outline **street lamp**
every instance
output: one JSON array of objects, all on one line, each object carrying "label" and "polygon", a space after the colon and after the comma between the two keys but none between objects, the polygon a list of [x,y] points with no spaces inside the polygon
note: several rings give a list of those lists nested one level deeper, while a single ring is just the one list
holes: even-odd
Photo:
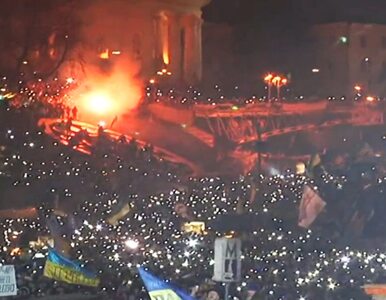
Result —
[{"label": "street lamp", "polygon": [[280,99],[280,91],[281,87],[287,84],[288,83],[288,79],[280,77],[281,76],[275,76],[272,80],[273,85],[275,85],[277,89],[277,98]]},{"label": "street lamp", "polygon": [[272,99],[271,98],[271,92],[272,84],[272,80],[274,76],[271,74],[269,74],[264,77],[265,84],[266,82],[268,89],[268,100]]}]

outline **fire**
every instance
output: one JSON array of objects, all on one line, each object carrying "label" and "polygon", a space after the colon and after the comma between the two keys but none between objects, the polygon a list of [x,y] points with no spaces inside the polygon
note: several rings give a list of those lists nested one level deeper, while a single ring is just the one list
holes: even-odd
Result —
[{"label": "fire", "polygon": [[168,65],[170,63],[168,50],[166,45],[165,48],[163,50],[163,61],[165,65]]},{"label": "fire", "polygon": [[108,113],[111,109],[112,111],[113,102],[111,98],[106,94],[102,92],[97,91],[91,93],[87,95],[85,95],[85,99],[87,107],[90,111],[95,113],[99,115],[102,115]]},{"label": "fire", "polygon": [[105,73],[96,67],[89,65],[87,71],[87,75],[78,85],[76,89],[71,93],[70,97],[79,110],[79,116],[81,120],[96,123],[102,119],[109,122],[116,117],[128,112],[138,107],[143,93],[143,83],[130,74],[136,74],[135,66],[132,66],[125,62],[115,64],[114,69],[109,73]]},{"label": "fire", "polygon": [[165,65],[169,65],[170,61],[169,48],[169,20],[168,16],[164,13],[162,13],[161,16],[161,24],[160,31],[162,39],[162,55],[163,61]]}]

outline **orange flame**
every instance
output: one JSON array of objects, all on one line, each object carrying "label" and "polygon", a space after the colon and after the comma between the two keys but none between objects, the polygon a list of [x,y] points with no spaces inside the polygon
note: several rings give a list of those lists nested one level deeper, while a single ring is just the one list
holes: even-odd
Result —
[{"label": "orange flame", "polygon": [[165,65],[168,65],[170,62],[169,55],[167,47],[164,46],[163,53],[163,61]]}]

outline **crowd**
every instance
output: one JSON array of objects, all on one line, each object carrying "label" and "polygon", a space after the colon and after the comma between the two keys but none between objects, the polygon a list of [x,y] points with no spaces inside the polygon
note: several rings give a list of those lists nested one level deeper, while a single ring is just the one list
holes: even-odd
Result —
[{"label": "crowd", "polygon": [[[184,90],[166,86],[164,83],[159,85],[152,83],[147,86],[144,101],[147,103],[159,103],[180,107],[191,107],[195,105],[214,105],[231,104],[240,107],[255,104],[269,103],[278,105],[282,102],[291,103],[297,103],[306,101],[309,103],[327,100],[330,104],[339,105],[350,103],[358,103],[367,102],[376,105],[384,105],[386,98],[378,97],[366,97],[362,94],[358,94],[351,96],[327,96],[323,98],[317,97],[306,97],[303,95],[294,95],[290,89],[284,89],[279,100],[274,94],[269,100],[267,91],[268,87],[266,87],[266,93],[262,95],[252,94],[243,90],[237,85],[231,88],[217,84],[204,90],[191,86]],[[247,98],[245,95],[249,95]]]},{"label": "crowd", "polygon": [[[26,105],[10,106],[5,103],[0,104],[0,195],[2,208],[37,207],[36,217],[30,218],[3,218],[0,224],[2,234],[0,258],[1,262],[16,265],[20,293],[41,295],[77,292],[98,294],[109,299],[149,299],[137,272],[137,266],[145,266],[161,277],[171,280],[194,294],[197,299],[223,299],[223,285],[212,281],[214,239],[223,235],[240,237],[242,241],[242,281],[231,285],[231,296],[240,299],[369,299],[360,288],[365,283],[385,282],[386,254],[383,241],[382,194],[385,187],[381,161],[346,159],[342,164],[336,162],[338,156],[322,158],[307,174],[295,174],[291,170],[275,176],[257,175],[253,173],[232,178],[212,177],[188,177],[175,166],[153,155],[151,149],[139,147],[134,141],[105,141],[95,146],[91,155],[86,155],[64,146],[45,134],[36,124],[41,117],[62,115],[66,107],[58,108],[57,103],[41,104],[32,101]],[[73,259],[80,261],[90,270],[96,272],[101,280],[99,288],[85,288],[52,281],[42,276],[49,239],[53,239],[55,247]],[[297,223],[299,203],[306,183],[315,187],[328,205],[310,229],[300,228]],[[205,229],[193,232],[185,229],[183,225],[193,221],[203,222]],[[371,243],[365,242],[371,236]]]}]

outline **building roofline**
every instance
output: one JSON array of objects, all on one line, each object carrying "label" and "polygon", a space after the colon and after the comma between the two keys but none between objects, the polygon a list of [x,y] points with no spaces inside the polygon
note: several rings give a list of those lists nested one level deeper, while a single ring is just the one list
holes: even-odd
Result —
[{"label": "building roofline", "polygon": [[324,21],[314,24],[314,26],[322,25],[339,24],[347,24],[354,25],[352,24],[370,25],[381,25],[386,26],[386,20],[382,22],[377,22],[373,20],[370,23],[369,21],[353,20],[347,21],[349,20],[335,20],[333,21]]}]

